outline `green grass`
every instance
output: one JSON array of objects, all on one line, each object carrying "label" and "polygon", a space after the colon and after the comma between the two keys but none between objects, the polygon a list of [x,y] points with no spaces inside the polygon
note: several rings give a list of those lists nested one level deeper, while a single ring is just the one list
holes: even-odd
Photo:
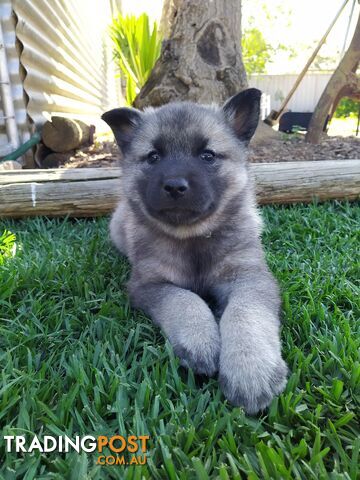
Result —
[{"label": "green grass", "polygon": [[[281,284],[284,302],[282,338],[284,355],[291,371],[286,391],[273,402],[268,412],[258,417],[246,417],[240,408],[232,408],[224,399],[215,380],[199,379],[181,367],[158,329],[142,313],[131,310],[125,290],[129,269],[125,260],[120,258],[109,243],[106,218],[95,220],[54,220],[42,219],[0,222],[0,235],[5,228],[16,234],[17,249],[13,257],[7,256],[0,268],[0,479],[143,479],[293,479],[359,479],[359,392],[360,374],[359,351],[359,245],[360,205],[329,203],[321,205],[262,208],[265,220],[264,243],[271,268]],[[149,434],[151,438],[148,465],[128,467],[95,465],[97,454],[27,454],[5,453],[2,434],[32,435]]]}]

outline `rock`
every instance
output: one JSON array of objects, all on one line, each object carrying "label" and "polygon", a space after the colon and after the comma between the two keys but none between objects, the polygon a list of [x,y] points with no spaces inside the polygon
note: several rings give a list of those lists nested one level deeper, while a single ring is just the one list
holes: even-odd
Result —
[{"label": "rock", "polygon": [[0,170],[13,170],[22,169],[22,165],[18,162],[13,160],[8,160],[10,161],[7,161],[0,163]]}]

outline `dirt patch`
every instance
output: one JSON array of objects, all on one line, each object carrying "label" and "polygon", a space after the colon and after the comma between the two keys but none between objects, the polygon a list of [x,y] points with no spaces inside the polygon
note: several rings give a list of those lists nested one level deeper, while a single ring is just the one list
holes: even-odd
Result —
[{"label": "dirt patch", "polygon": [[84,168],[115,167],[120,159],[121,158],[119,150],[116,143],[111,140],[106,140],[104,141],[97,141],[92,145],[88,147],[77,150],[74,155],[71,156],[68,161],[61,166],[63,168]]},{"label": "dirt patch", "polygon": [[[250,161],[255,163],[297,161],[305,160],[360,159],[360,139],[353,137],[327,137],[322,142],[317,145],[312,145],[305,142],[302,135],[288,135],[284,134],[278,139],[272,139],[264,145],[256,145],[250,146]],[[74,155],[65,163],[60,168],[69,168],[112,167],[116,166],[121,157],[117,145],[111,140],[99,140],[94,145],[76,151]]]},{"label": "dirt patch", "polygon": [[255,163],[297,161],[343,159],[360,159],[360,139],[355,137],[326,137],[318,145],[313,145],[305,142],[303,135],[289,135],[283,134],[280,139],[272,140],[267,144],[261,145],[250,146],[250,161]]}]

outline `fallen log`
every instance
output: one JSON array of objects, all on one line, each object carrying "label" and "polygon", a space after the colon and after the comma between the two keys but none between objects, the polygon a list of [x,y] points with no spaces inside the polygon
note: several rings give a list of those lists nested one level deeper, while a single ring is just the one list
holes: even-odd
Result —
[{"label": "fallen log", "polygon": [[360,196],[360,159],[349,160],[334,160],[287,162],[271,163],[251,164],[251,169],[255,177],[257,200],[259,204],[285,204],[302,202],[307,203],[314,201],[323,201],[335,199],[342,200],[358,200]]},{"label": "fallen log", "polygon": [[[85,168],[79,169],[14,170],[0,172],[0,217],[21,217],[43,215],[51,217],[68,215],[74,217],[88,217],[106,214],[112,211],[121,197],[119,185],[120,168]],[[360,160],[330,160],[325,161],[291,162],[251,164],[250,170],[255,179],[257,197],[259,204],[307,202],[314,200],[342,199],[355,200],[360,198]]]},{"label": "fallen log", "polygon": [[50,121],[45,122],[42,129],[42,140],[45,146],[46,146],[55,152],[67,152],[73,150],[81,145],[88,143],[92,143],[92,136],[93,132],[92,127],[79,120],[72,119],[58,116],[53,116]]}]

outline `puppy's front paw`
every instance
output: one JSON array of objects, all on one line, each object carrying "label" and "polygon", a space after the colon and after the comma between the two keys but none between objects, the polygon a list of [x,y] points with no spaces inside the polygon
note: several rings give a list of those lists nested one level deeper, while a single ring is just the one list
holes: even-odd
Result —
[{"label": "puppy's front paw", "polygon": [[174,353],[180,358],[180,363],[185,367],[193,369],[194,372],[198,374],[204,374],[208,376],[212,376],[218,371],[220,350],[220,339],[218,327],[215,323],[212,327],[203,332],[189,331],[182,331],[180,335],[177,336],[176,340],[173,344]]},{"label": "puppy's front paw", "polygon": [[220,372],[219,379],[222,390],[226,398],[235,406],[241,406],[248,414],[253,415],[267,407],[271,402],[274,396],[282,392],[285,387],[287,379],[287,366],[279,354],[275,360],[273,354],[268,356],[262,355],[258,357],[254,354],[245,355],[237,352],[222,352],[220,358]]}]

